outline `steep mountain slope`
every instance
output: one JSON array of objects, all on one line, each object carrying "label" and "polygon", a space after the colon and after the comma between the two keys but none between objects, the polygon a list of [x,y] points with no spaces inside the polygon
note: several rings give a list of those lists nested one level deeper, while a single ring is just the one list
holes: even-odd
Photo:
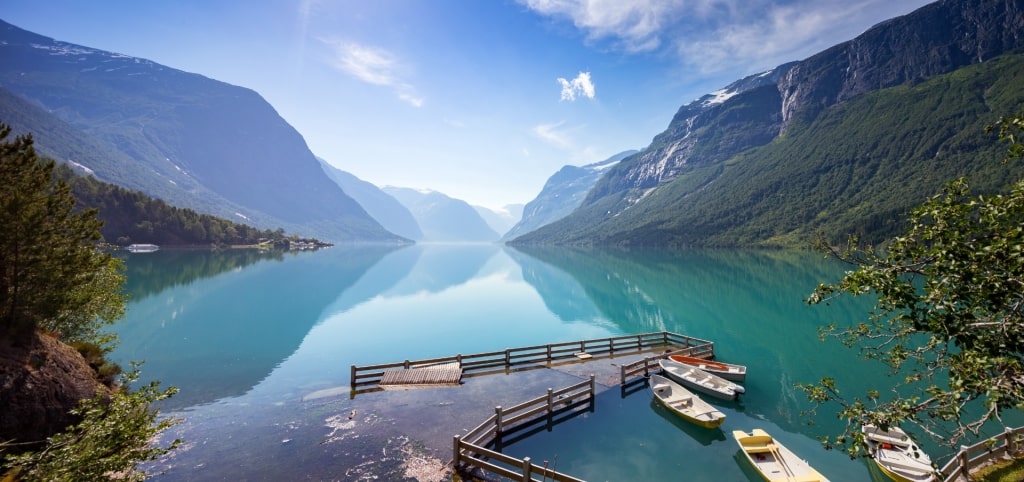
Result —
[{"label": "steep mountain slope", "polygon": [[564,166],[547,180],[540,193],[524,207],[521,220],[503,235],[502,239],[512,239],[567,216],[581,204],[588,193],[610,168],[623,159],[638,152],[634,149],[617,154],[603,161],[579,167],[568,165]]},{"label": "steep mountain slope", "polygon": [[[56,134],[37,139],[40,149],[63,161],[76,158],[75,147],[59,143],[65,138],[87,136],[103,151],[91,165],[75,160],[95,172],[97,178],[163,198],[166,202],[248,222],[266,228],[278,228],[335,241],[401,241],[383,229],[356,203],[327,178],[300,135],[256,92],[140,59],[61,42],[0,22],[0,86],[78,130],[78,134]],[[33,131],[33,125],[13,125],[20,131]]]},{"label": "steep mountain slope", "polygon": [[362,180],[348,172],[341,170],[318,158],[324,173],[348,195],[357,201],[367,212],[371,216],[387,230],[398,235],[411,240],[420,240],[424,237],[422,231],[410,211],[393,197],[371,183]]},{"label": "steep mountain slope", "polygon": [[[879,24],[858,37],[799,62],[786,64],[761,75],[749,77],[682,107],[668,127],[645,151],[624,160],[601,179],[574,214],[513,241],[519,243],[619,244],[624,245],[790,245],[803,243],[819,229],[832,240],[854,231],[876,241],[892,233],[902,212],[938,191],[950,176],[969,173],[981,176],[979,187],[990,189],[999,177],[987,170],[999,157],[992,136],[984,134],[984,126],[1001,116],[1018,112],[1022,101],[1018,62],[1011,57],[993,62],[994,57],[1024,47],[1024,10],[1020,1],[956,0],[933,3],[908,15]],[[975,63],[974,70],[955,70]]]},{"label": "steep mountain slope", "polygon": [[421,191],[413,189],[387,186],[381,189],[386,193],[392,196],[405,206],[413,215],[423,232],[423,241],[440,242],[492,242],[498,240],[499,236],[481,217],[474,208],[464,201],[451,198],[436,191]]}]

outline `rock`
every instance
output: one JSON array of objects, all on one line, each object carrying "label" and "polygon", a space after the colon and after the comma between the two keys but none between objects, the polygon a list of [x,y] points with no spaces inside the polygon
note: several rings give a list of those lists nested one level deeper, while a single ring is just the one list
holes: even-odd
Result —
[{"label": "rock", "polygon": [[110,389],[98,381],[96,373],[75,349],[47,335],[37,334],[22,342],[15,343],[7,337],[0,338],[0,408],[0,441],[21,443],[43,441],[48,437],[62,431],[69,425],[79,420],[68,412],[75,407],[81,399],[93,397],[98,390],[108,394]]}]

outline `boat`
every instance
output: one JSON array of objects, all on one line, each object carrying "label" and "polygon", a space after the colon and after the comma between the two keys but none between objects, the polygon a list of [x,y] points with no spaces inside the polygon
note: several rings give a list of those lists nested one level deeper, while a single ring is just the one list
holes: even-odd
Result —
[{"label": "boat", "polygon": [[129,252],[143,253],[150,252],[154,252],[159,250],[159,246],[154,244],[130,244],[127,248]]},{"label": "boat", "polygon": [[744,382],[747,369],[746,366],[727,363],[683,355],[670,355],[669,359],[677,362],[696,367],[730,381],[739,382]]},{"label": "boat", "polygon": [[650,375],[650,386],[656,398],[666,407],[687,421],[706,428],[716,428],[724,422],[726,415],[703,400],[679,384],[665,377],[658,375]]},{"label": "boat", "polygon": [[804,460],[800,458],[762,429],[756,428],[750,433],[740,430],[734,430],[732,434],[746,457],[762,477],[769,482],[825,482],[829,480],[812,467]]},{"label": "boat", "polygon": [[890,427],[887,431],[873,425],[862,425],[862,430],[867,444],[869,453],[877,465],[885,475],[898,482],[915,482],[936,481],[935,470],[932,466],[930,457],[919,448],[913,439],[898,427]]},{"label": "boat", "polygon": [[739,394],[744,393],[745,389],[741,386],[717,376],[694,367],[667,359],[659,360],[660,367],[669,378],[687,387],[721,399],[734,400],[738,398]]}]

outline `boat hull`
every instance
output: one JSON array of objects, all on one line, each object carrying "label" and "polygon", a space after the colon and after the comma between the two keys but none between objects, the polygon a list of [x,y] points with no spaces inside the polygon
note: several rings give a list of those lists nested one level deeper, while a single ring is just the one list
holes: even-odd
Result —
[{"label": "boat hull", "polygon": [[732,364],[681,355],[671,355],[668,359],[681,363],[698,368],[730,381],[739,382],[744,382],[746,374],[746,366]]},{"label": "boat hull", "polygon": [[659,365],[668,378],[690,389],[718,398],[726,400],[734,400],[745,390],[741,386],[694,367],[670,360],[660,360]]}]

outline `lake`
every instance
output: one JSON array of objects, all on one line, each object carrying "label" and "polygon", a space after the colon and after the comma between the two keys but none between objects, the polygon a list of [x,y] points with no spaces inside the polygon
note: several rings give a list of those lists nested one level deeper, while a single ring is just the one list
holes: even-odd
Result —
[{"label": "lake", "polygon": [[[803,301],[818,283],[837,280],[845,266],[808,251],[514,249],[496,245],[420,245],[403,247],[357,246],[296,253],[222,252],[173,250],[127,255],[128,315],[112,328],[122,340],[111,356],[121,364],[143,359],[142,381],[156,380],[181,392],[160,406],[164,414],[184,420],[164,437],[181,437],[186,443],[169,458],[147,467],[160,480],[408,480],[420,470],[420,480],[434,480],[432,470],[451,460],[451,440],[492,414],[495,404],[509,406],[543,394],[543,373],[478,377],[459,387],[350,394],[350,367],[491,351],[515,347],[667,330],[712,341],[719,359],[749,366],[746,393],[739,402],[715,403],[728,417],[720,430],[699,429],[675,418],[652,401],[651,391],[607,389],[596,397],[593,410],[503,447],[510,456],[548,462],[552,468],[590,481],[669,480],[759,480],[737,449],[731,430],[762,427],[833,480],[885,480],[872,466],[836,451],[824,451],[817,437],[842,430],[833,406],[819,413],[812,424],[801,413],[810,407],[794,384],[833,376],[846,393],[861,394],[887,373],[883,365],[859,359],[856,352],[817,337],[819,326],[862,320],[869,306],[860,300],[841,300],[828,306],[809,306]],[[921,439],[932,458],[945,460],[948,451]]]}]

